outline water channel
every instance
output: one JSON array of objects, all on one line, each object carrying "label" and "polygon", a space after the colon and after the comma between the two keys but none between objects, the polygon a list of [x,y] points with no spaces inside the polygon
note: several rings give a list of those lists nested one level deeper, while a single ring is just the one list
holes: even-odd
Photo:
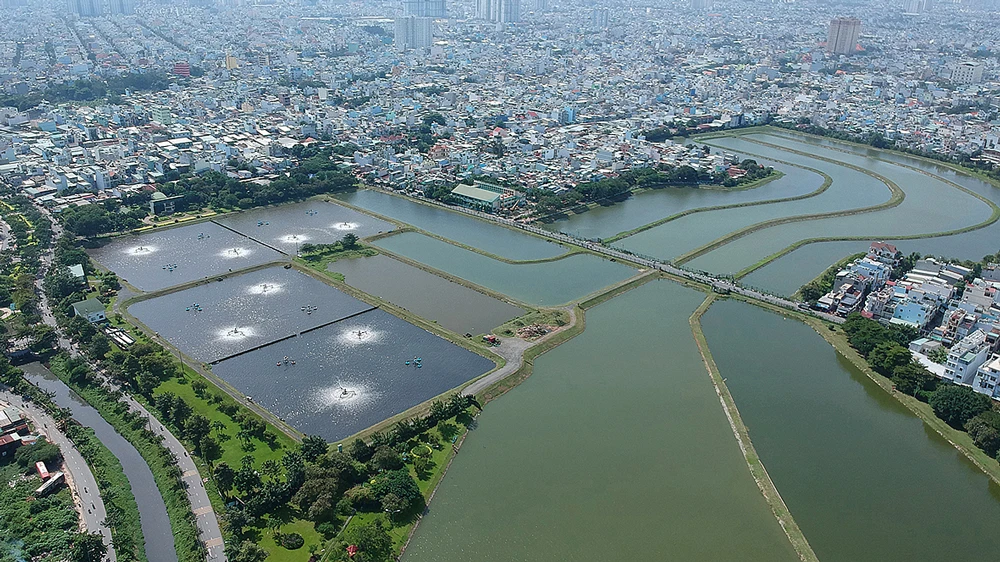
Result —
[{"label": "water channel", "polygon": [[509,264],[418,233],[406,232],[378,240],[375,244],[379,247],[503,294],[525,303],[543,306],[555,306],[578,299],[636,274],[636,269],[589,254],[578,254],[551,262],[520,264]]},{"label": "water channel", "polygon": [[[606,238],[690,209],[720,205],[726,205],[799,196],[807,194],[819,188],[824,180],[819,174],[802,168],[757,158],[759,164],[772,166],[784,173],[782,177],[755,188],[732,190],[688,187],[670,187],[646,191],[634,195],[623,201],[594,208],[582,213],[565,217],[550,223],[539,225],[548,230],[564,232],[588,239]],[[727,150],[728,154],[741,154],[737,151]]]},{"label": "water channel", "polygon": [[[849,254],[866,250],[867,242],[823,242],[805,246],[796,250],[747,276],[744,280],[747,284],[789,295],[803,284],[817,276],[832,263]],[[905,254],[916,252],[927,255],[960,259],[978,260],[988,254],[993,254],[1000,250],[1000,222],[978,230],[960,234],[924,239],[888,241],[895,244]],[[826,139],[797,135],[791,132],[781,131],[772,135],[792,138],[802,143],[829,147],[865,156],[908,165],[940,176],[986,197],[1000,204],[1000,189],[977,177],[959,173],[945,165],[903,154],[876,150]]]},{"label": "water channel", "polygon": [[901,562],[991,559],[995,554],[995,531],[1000,523],[1000,488],[924,423],[854,367],[808,326],[744,303],[727,301],[715,303],[702,319],[709,345],[752,437],[756,449],[790,511],[822,562]]},{"label": "water channel", "polygon": [[[815,237],[864,236],[876,239],[901,235],[924,234],[960,228],[978,223],[990,217],[991,209],[985,203],[938,180],[916,171],[882,161],[768,135],[747,135],[746,139],[758,139],[780,146],[780,149],[759,144],[758,153],[767,156],[784,154],[784,147],[805,151],[852,164],[883,175],[898,184],[906,194],[905,200],[896,207],[880,211],[849,216],[788,223],[760,230],[727,244],[688,263],[691,268],[722,273],[733,273],[800,240]],[[830,167],[829,163],[817,160],[816,168]]]},{"label": "water channel", "polygon": [[148,465],[135,448],[123,437],[94,409],[40,363],[32,363],[21,366],[27,380],[52,396],[53,401],[58,405],[71,411],[72,417],[83,425],[92,429],[97,437],[118,459],[128,480],[138,507],[146,554],[149,562],[176,562],[177,558],[169,519],[166,508]]},{"label": "water channel", "polygon": [[751,477],[690,333],[688,318],[705,295],[662,280],[628,292],[587,312],[587,331],[536,360],[533,376],[485,409],[447,474],[403,559],[409,562],[475,560],[486,562],[541,560],[585,561],[606,560],[731,560],[773,562],[798,560]]},{"label": "water channel", "polygon": [[421,203],[402,197],[371,190],[359,190],[337,195],[338,199],[350,204],[413,226],[436,235],[512,260],[529,260],[550,258],[565,253],[568,249],[556,243],[459,213]]}]

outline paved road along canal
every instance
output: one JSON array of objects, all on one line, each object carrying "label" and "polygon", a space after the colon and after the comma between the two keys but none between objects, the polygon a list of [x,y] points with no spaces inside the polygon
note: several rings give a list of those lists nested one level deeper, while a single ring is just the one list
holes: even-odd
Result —
[{"label": "paved road along canal", "polygon": [[119,460],[128,479],[139,510],[148,562],[176,562],[177,558],[170,524],[165,505],[148,466],[138,451],[90,406],[40,363],[32,363],[22,367],[26,378],[44,391],[52,393],[54,402],[61,407],[69,409],[75,419],[85,426],[92,428],[98,438]]},{"label": "paved road along canal", "polygon": [[7,402],[20,409],[36,426],[36,432],[46,436],[49,442],[58,445],[64,461],[63,466],[72,490],[75,502],[82,515],[83,527],[89,533],[100,532],[108,549],[106,556],[107,562],[116,562],[116,554],[113,546],[110,529],[103,523],[106,518],[106,511],[95,477],[81,454],[67,436],[60,431],[54,419],[33,403],[22,400],[20,396],[6,390],[0,390],[0,399]]}]

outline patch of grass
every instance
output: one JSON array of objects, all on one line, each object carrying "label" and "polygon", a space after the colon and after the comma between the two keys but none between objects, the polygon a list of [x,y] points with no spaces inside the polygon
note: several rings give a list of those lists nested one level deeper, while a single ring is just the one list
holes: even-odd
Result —
[{"label": "patch of grass", "polygon": [[268,517],[282,522],[277,532],[284,534],[297,533],[303,537],[304,543],[302,547],[294,550],[289,550],[276,542],[274,533],[269,528],[257,528],[261,538],[256,543],[268,552],[267,562],[302,562],[309,559],[310,553],[309,548],[314,545],[317,549],[323,546],[325,539],[321,534],[316,531],[313,522],[300,518],[298,511],[290,506],[286,506]]},{"label": "patch of grass", "polygon": [[525,314],[509,321],[494,329],[492,333],[499,336],[512,337],[516,335],[516,329],[535,324],[561,327],[567,325],[570,321],[570,317],[569,312],[563,309],[537,309],[529,311]]},{"label": "patch of grass", "polygon": [[277,435],[275,448],[256,438],[250,440],[253,449],[245,451],[236,436],[240,429],[238,424],[231,418],[219,410],[218,406],[209,402],[209,397],[217,397],[221,403],[233,404],[245,412],[250,412],[227,394],[210,386],[199,398],[191,384],[191,375],[186,374],[166,380],[154,390],[154,396],[169,392],[184,399],[191,407],[193,413],[205,416],[212,424],[221,426],[210,433],[219,443],[222,451],[221,457],[214,462],[225,462],[233,467],[238,468],[243,457],[249,455],[254,459],[255,465],[260,466],[266,459],[280,462],[285,450],[297,450],[297,444],[288,436],[269,425],[269,430]]}]

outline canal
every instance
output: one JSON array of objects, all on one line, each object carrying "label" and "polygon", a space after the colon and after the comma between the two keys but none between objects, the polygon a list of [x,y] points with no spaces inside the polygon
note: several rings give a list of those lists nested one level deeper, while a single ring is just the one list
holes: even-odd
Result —
[{"label": "canal", "polygon": [[409,562],[476,560],[483,562],[521,560],[693,560],[792,561],[798,559],[748,471],[692,337],[687,319],[705,295],[666,281],[657,280],[588,311],[586,332],[536,360],[533,376],[485,409],[447,474],[403,559]]},{"label": "canal", "polygon": [[138,507],[146,554],[149,562],[176,562],[177,558],[170,524],[165,505],[156,485],[149,467],[138,451],[88,404],[39,362],[21,366],[27,380],[52,396],[53,401],[59,406],[70,410],[73,418],[83,425],[92,429],[97,437],[118,459],[129,482]]}]

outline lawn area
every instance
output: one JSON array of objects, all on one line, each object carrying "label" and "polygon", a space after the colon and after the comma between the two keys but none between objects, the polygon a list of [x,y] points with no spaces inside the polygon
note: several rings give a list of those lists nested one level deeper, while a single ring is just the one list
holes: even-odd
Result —
[{"label": "lawn area", "polygon": [[516,334],[517,329],[531,325],[566,326],[570,321],[570,316],[567,310],[560,309],[543,309],[539,310],[532,310],[525,314],[509,321],[494,329],[492,333],[499,336],[512,337]]},{"label": "lawn area", "polygon": [[[240,430],[238,424],[206,399],[214,394],[220,395],[223,403],[234,404],[247,411],[228,395],[210,386],[199,398],[191,384],[192,377],[201,377],[186,369],[185,376],[165,380],[154,392],[154,396],[169,392],[184,399],[191,407],[193,412],[207,417],[213,425],[212,435],[220,442],[222,454],[215,462],[224,462],[233,467],[239,467],[244,456],[250,455],[254,460],[254,465],[260,467],[266,460],[273,460],[280,463],[285,450],[298,450],[298,443],[269,424],[269,430],[277,435],[274,448],[258,438],[251,438],[252,450],[246,451],[235,436]],[[260,536],[259,545],[269,553],[268,560],[272,562],[295,562],[309,560],[309,545],[322,546],[324,539],[315,529],[313,523],[296,517],[298,512],[289,507],[272,516],[282,522],[280,533],[299,533],[306,541],[302,548],[292,551],[276,544],[270,529],[262,522],[258,529]],[[215,487],[214,482],[210,481],[208,486],[213,506],[219,514],[223,513],[223,502]],[[211,469],[204,460],[195,458],[203,477],[209,477]]]},{"label": "lawn area", "polygon": [[193,412],[207,417],[213,425],[222,424],[217,428],[213,428],[212,435],[219,440],[222,450],[222,455],[216,462],[225,462],[231,466],[239,466],[243,457],[247,455],[252,456],[258,465],[269,459],[280,462],[285,450],[297,450],[297,444],[290,438],[273,427],[269,428],[277,435],[274,448],[258,438],[251,438],[252,450],[245,451],[235,436],[240,430],[238,424],[231,418],[206,399],[214,393],[222,397],[222,403],[238,404],[229,395],[217,390],[208,390],[203,393],[204,398],[197,396],[187,376],[167,379],[154,390],[154,396],[170,392],[184,399],[192,408]]},{"label": "lawn area", "polygon": [[297,517],[298,512],[289,505],[283,510],[270,516],[282,522],[279,532],[285,534],[296,533],[302,536],[305,542],[301,548],[290,550],[276,543],[273,532],[265,526],[258,529],[261,538],[256,543],[269,553],[267,562],[307,562],[311,555],[310,547],[314,545],[317,551],[325,541],[324,537],[316,531],[312,522]]}]

